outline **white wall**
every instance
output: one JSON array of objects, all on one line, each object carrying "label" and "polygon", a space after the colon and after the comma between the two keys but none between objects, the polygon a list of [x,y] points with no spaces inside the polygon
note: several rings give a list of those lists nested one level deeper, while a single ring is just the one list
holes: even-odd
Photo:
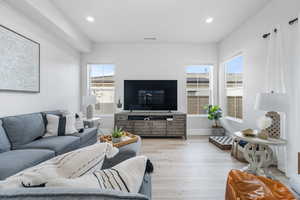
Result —
[{"label": "white wall", "polygon": [[[244,56],[244,103],[243,107],[244,111],[244,118],[242,123],[240,123],[224,119],[222,124],[231,132],[247,128],[256,128],[256,119],[264,114],[264,113],[254,109],[254,105],[256,94],[264,91],[264,81],[267,75],[265,73],[267,45],[267,40],[262,38],[262,34],[269,32],[273,29],[275,25],[281,25],[282,29],[287,26],[288,21],[298,16],[300,9],[300,0],[290,0],[286,1],[278,0],[273,0],[262,10],[255,16],[250,19],[237,30],[220,43],[219,55],[220,62],[224,61],[239,52],[243,52]],[[296,153],[298,149],[295,148],[300,145],[295,145],[292,143],[299,143],[299,140],[296,140],[298,132],[293,132],[289,139],[288,152],[288,175],[292,176],[296,174],[297,160]],[[223,96],[221,88],[220,90],[220,97]],[[222,84],[222,79],[219,80]]]},{"label": "white wall", "polygon": [[41,92],[37,94],[7,92],[0,91],[0,117],[4,116],[56,109],[68,109],[73,111],[77,111],[79,110],[80,82],[80,54],[64,44],[64,42],[57,39],[21,14],[13,9],[3,1],[0,1],[0,24],[1,24],[40,43],[41,45],[41,78]]},{"label": "white wall", "polygon": [[[125,44],[99,44],[95,45],[91,53],[85,54],[82,55],[82,62],[83,86],[82,90],[84,95],[86,88],[86,65],[89,63],[111,63],[116,65],[116,74],[115,78],[116,84],[116,100],[120,97],[123,103],[123,84],[124,80],[153,80],[157,79],[166,80],[178,80],[178,111],[186,112],[185,72],[185,66],[193,64],[211,64],[216,65],[218,61],[217,58],[217,50],[216,45],[212,44],[203,45],[193,44],[160,44],[156,43],[134,44]],[[188,129],[191,134],[204,134],[209,133],[210,123],[205,117],[188,117]],[[112,116],[103,117],[103,124],[102,128],[108,129],[113,127],[113,120]]]}]

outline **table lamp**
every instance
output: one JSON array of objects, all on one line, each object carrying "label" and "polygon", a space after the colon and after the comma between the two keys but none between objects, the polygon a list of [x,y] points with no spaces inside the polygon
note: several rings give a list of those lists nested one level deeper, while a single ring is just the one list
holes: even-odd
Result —
[{"label": "table lamp", "polygon": [[96,96],[83,96],[82,101],[83,106],[86,106],[86,118],[88,119],[92,119],[94,114],[94,104],[98,103],[97,102]]},{"label": "table lamp", "polygon": [[286,98],[287,98],[286,94],[281,93],[277,93],[271,92],[273,93],[258,93],[256,98],[255,109],[258,110],[266,111],[267,112],[265,116],[271,118],[272,120],[272,125],[266,129],[268,132],[270,137],[276,138],[280,138],[280,116],[278,112],[286,112],[288,107]]}]

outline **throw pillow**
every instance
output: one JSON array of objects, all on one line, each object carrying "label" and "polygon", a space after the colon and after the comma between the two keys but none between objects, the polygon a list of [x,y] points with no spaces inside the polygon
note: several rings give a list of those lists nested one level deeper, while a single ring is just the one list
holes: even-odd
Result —
[{"label": "throw pillow", "polygon": [[2,125],[2,120],[0,120],[0,153],[8,151],[12,148],[11,147],[10,141],[9,141],[5,131]]},{"label": "throw pillow", "polygon": [[84,130],[84,126],[83,117],[82,113],[76,113],[75,115],[76,119],[75,126],[79,133],[82,133]]},{"label": "throw pillow", "polygon": [[90,188],[101,189],[122,191],[123,192],[138,193],[143,181],[144,175],[146,171],[147,157],[143,156],[139,156],[126,160],[110,169],[100,170],[95,171],[93,174],[88,174],[75,179],[68,179],[64,178],[52,179],[48,181],[45,185],[45,187],[61,187],[80,188],[84,185],[86,188]]},{"label": "throw pillow", "polygon": [[93,172],[102,168],[103,162],[106,157],[111,158],[117,154],[119,150],[108,143],[96,143],[96,144],[83,148],[61,155],[44,162],[36,166],[27,169],[0,182],[0,189],[18,188],[23,187],[23,183],[26,186],[42,185],[48,182],[52,179],[61,178],[66,178],[70,179],[79,177]]},{"label": "throw pillow", "polygon": [[46,116],[47,121],[46,132],[46,133],[44,137],[54,136],[58,136],[59,126],[60,117],[56,115],[48,114]]},{"label": "throw pillow", "polygon": [[73,134],[78,132],[75,126],[76,121],[75,114],[67,114],[65,117],[66,121],[65,128],[65,133],[66,135]]}]

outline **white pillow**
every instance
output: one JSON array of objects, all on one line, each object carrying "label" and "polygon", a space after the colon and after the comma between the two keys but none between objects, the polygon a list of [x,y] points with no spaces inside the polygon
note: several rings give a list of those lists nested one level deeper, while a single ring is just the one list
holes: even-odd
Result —
[{"label": "white pillow", "polygon": [[73,134],[78,132],[75,125],[76,123],[76,121],[75,114],[69,114],[65,116],[66,121],[65,128],[65,133],[66,135]]},{"label": "white pillow", "polygon": [[59,120],[59,116],[54,115],[50,114],[47,114],[46,117],[47,120],[46,133],[44,136],[45,137],[54,136],[58,136]]}]

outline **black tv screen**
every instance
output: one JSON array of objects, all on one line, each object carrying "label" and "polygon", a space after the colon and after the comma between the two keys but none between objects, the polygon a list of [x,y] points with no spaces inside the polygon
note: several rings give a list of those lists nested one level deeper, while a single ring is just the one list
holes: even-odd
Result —
[{"label": "black tv screen", "polygon": [[124,80],[124,110],[177,110],[177,80]]}]

